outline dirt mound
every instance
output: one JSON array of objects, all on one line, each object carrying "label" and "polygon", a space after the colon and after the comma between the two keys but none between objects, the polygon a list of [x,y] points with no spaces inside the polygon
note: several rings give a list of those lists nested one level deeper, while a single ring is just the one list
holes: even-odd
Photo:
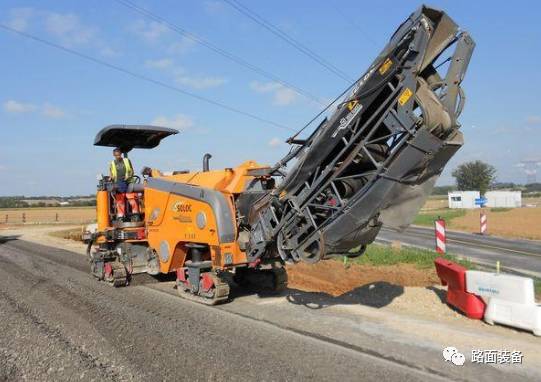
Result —
[{"label": "dirt mound", "polygon": [[290,288],[313,292],[322,292],[336,297],[347,293],[360,287],[376,283],[399,286],[415,286],[424,287],[439,284],[439,280],[434,269],[420,269],[410,264],[402,264],[390,266],[375,266],[352,264],[347,268],[339,261],[328,260],[311,265],[301,263],[296,265],[287,267]]}]

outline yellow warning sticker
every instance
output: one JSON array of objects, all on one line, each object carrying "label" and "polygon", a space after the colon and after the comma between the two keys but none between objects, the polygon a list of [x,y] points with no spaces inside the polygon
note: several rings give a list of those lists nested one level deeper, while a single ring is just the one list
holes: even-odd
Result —
[{"label": "yellow warning sticker", "polygon": [[354,107],[358,104],[358,100],[353,100],[349,102],[348,101],[347,107],[349,111],[352,111]]},{"label": "yellow warning sticker", "polygon": [[393,63],[391,59],[389,58],[387,58],[384,63],[383,63],[379,69],[380,76],[386,73],[392,65]]},{"label": "yellow warning sticker", "polygon": [[408,101],[411,97],[413,93],[409,88],[406,88],[399,97],[398,102],[402,107],[405,103],[409,102]]}]

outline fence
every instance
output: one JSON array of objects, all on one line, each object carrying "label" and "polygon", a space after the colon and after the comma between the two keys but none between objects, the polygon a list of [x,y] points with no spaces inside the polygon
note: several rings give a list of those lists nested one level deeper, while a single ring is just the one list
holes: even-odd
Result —
[{"label": "fence", "polygon": [[0,224],[5,225],[36,224],[87,224],[95,222],[95,208],[48,208],[40,209],[26,208],[22,209],[0,210]]}]

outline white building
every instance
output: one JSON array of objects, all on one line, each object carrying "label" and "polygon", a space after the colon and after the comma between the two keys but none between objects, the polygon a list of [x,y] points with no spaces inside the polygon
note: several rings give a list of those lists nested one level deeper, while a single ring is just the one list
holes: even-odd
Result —
[{"label": "white building", "polygon": [[487,199],[487,207],[494,207],[513,208],[522,207],[521,191],[488,191],[485,196]]},{"label": "white building", "polygon": [[454,191],[452,192],[448,192],[448,200],[449,208],[454,209],[460,208],[467,209],[479,208],[479,206],[475,204],[475,199],[480,197],[480,191]]}]

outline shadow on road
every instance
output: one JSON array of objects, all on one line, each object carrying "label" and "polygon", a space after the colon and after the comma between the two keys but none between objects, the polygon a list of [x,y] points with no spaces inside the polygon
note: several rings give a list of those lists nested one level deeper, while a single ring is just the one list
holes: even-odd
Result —
[{"label": "shadow on road", "polygon": [[376,282],[363,285],[336,297],[326,293],[320,292],[308,292],[295,289],[289,289],[286,298],[288,302],[298,305],[303,305],[311,309],[320,309],[335,305],[362,305],[377,308],[381,308],[387,306],[397,297],[404,293],[404,287],[386,282]]},{"label": "shadow on road", "polygon": [[22,235],[12,235],[6,236],[0,235],[0,245],[10,241],[17,240]]},{"label": "shadow on road", "polygon": [[429,286],[425,288],[435,293],[442,303],[446,304],[446,297],[447,291],[444,289],[437,288],[433,286]]}]

